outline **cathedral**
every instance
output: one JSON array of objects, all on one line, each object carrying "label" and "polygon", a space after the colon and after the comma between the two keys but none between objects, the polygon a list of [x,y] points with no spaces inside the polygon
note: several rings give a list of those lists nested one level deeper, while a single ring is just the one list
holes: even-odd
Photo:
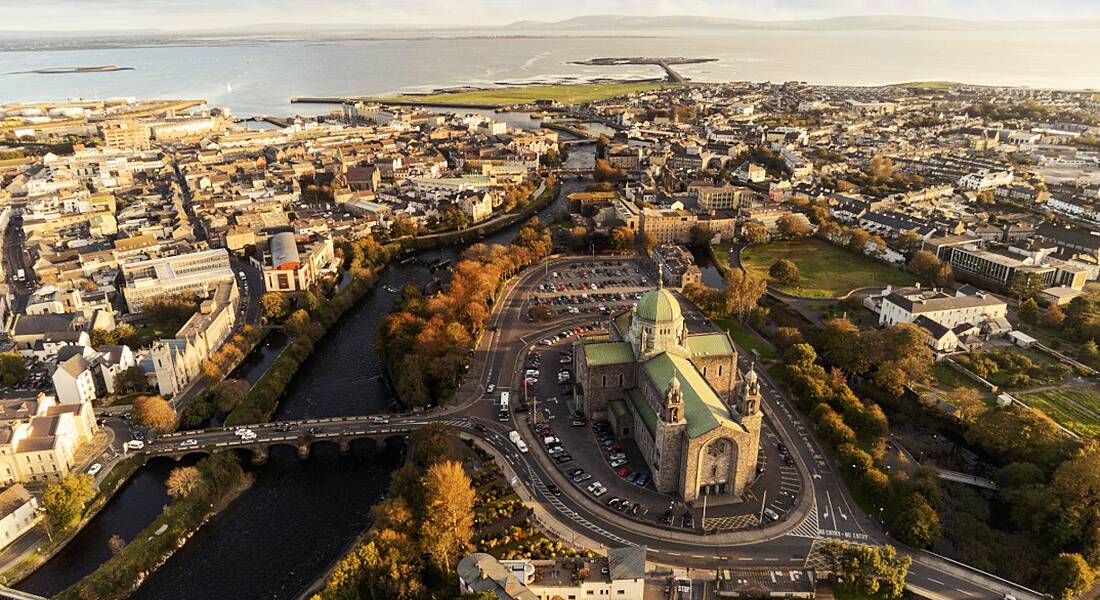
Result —
[{"label": "cathedral", "polygon": [[607,419],[617,437],[634,439],[652,471],[652,479],[659,492],[676,495],[689,502],[711,495],[741,496],[755,475],[762,419],[759,383],[754,368],[743,375],[738,372],[736,351],[727,333],[688,334],[678,299],[658,282],[659,288],[646,293],[633,309],[611,317],[608,336],[579,340],[574,357],[578,407],[590,420]]}]

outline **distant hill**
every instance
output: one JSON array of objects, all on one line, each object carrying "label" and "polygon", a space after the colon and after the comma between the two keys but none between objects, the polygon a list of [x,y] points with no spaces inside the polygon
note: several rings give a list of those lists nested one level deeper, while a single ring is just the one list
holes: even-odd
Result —
[{"label": "distant hill", "polygon": [[951,31],[972,30],[1100,29],[1100,19],[1090,19],[1055,21],[980,21],[933,17],[878,15],[853,16],[808,20],[780,20],[770,21],[718,18],[686,15],[680,16],[644,17],[619,15],[586,15],[553,22],[524,20],[512,23],[501,28],[522,31],[540,30],[563,31],[593,31],[694,29],[787,30],[947,30]]}]

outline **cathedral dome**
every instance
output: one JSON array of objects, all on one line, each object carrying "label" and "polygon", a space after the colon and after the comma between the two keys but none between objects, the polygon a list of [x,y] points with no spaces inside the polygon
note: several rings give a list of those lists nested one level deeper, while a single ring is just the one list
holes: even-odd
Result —
[{"label": "cathedral dome", "polygon": [[644,294],[637,304],[636,311],[636,316],[641,319],[656,323],[672,323],[682,319],[682,312],[678,301],[672,293],[662,287]]}]

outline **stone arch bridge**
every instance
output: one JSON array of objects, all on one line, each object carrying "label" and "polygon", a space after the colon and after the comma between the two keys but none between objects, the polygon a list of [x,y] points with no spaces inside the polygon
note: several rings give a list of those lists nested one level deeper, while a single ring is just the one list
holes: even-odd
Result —
[{"label": "stone arch bridge", "polygon": [[[469,426],[469,420],[459,417],[438,419],[410,417],[387,418],[375,416],[352,416],[275,422],[180,432],[163,435],[148,443],[142,451],[147,457],[164,456],[178,460],[189,454],[213,452],[223,450],[240,450],[250,452],[253,464],[262,464],[267,461],[270,448],[277,446],[288,446],[296,448],[300,459],[307,459],[314,443],[328,442],[338,444],[341,454],[349,453],[352,441],[371,438],[383,447],[388,439],[402,438],[414,430],[430,423],[438,423],[461,427]],[[246,440],[237,433],[240,429],[250,429],[256,437]]]}]

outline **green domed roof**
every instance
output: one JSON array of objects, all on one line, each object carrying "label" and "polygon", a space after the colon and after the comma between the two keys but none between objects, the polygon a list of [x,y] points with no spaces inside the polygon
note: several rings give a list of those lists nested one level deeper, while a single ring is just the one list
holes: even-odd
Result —
[{"label": "green domed roof", "polygon": [[636,314],[641,319],[653,322],[672,322],[682,319],[682,313],[678,301],[672,293],[662,288],[645,293],[637,303]]}]

